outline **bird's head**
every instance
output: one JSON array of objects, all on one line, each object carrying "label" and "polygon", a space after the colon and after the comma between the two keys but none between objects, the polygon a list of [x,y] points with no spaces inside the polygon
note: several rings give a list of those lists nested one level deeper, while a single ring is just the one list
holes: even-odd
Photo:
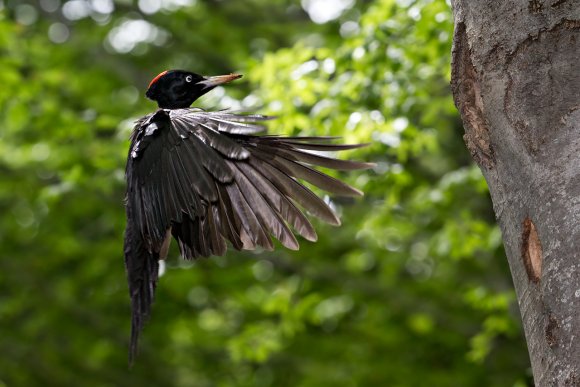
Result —
[{"label": "bird's head", "polygon": [[234,80],[242,77],[242,75],[234,74],[207,77],[183,70],[170,70],[162,72],[158,75],[150,82],[146,95],[148,98],[157,102],[159,107],[169,109],[187,108],[198,98],[217,86]]}]

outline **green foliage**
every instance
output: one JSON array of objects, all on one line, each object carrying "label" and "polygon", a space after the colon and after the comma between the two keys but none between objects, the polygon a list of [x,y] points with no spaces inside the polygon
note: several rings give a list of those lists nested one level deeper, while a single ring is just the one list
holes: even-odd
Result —
[{"label": "green foliage", "polygon": [[[334,21],[315,25],[297,3],[285,0],[240,2],[212,1],[140,1],[141,7],[130,1],[45,1],[31,3],[0,0],[0,208],[4,216],[0,217],[0,386],[66,385],[101,386],[297,386],[500,386],[529,384],[529,362],[519,324],[509,273],[483,178],[471,161],[462,141],[462,129],[449,92],[451,12],[444,0],[359,1]],[[239,252],[192,263],[180,261],[174,248],[160,283],[152,317],[143,334],[141,352],[134,369],[127,370],[126,353],[129,329],[129,304],[122,258],[124,167],[132,121],[156,107],[142,96],[149,79],[165,68],[184,68],[211,75],[241,70],[245,81],[215,91],[200,102],[207,108],[242,108],[279,116],[270,126],[271,133],[343,136],[346,142],[370,142],[370,146],[343,156],[377,162],[375,169],[358,173],[334,173],[365,192],[364,200],[330,198],[344,223],[339,229],[315,222],[320,237],[317,243],[301,241],[301,251]]]}]

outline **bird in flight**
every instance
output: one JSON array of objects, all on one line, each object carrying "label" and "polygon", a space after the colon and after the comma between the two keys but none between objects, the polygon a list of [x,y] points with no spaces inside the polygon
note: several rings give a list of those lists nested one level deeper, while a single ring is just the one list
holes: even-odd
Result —
[{"label": "bird in flight", "polygon": [[217,86],[241,78],[236,74],[207,77],[183,70],[171,70],[160,73],[149,84],[146,96],[157,103],[160,109],[137,120],[132,134],[126,169],[127,190],[125,202],[127,222],[125,233],[124,252],[132,312],[129,360],[131,365],[136,355],[139,335],[150,313],[158,277],[159,261],[166,258],[171,240],[176,239],[183,259],[225,255],[228,241],[234,249],[252,250],[259,246],[267,250],[273,250],[272,236],[287,248],[295,250],[300,246],[291,229],[307,240],[315,241],[318,236],[303,211],[334,225],[339,225],[340,221],[329,205],[298,180],[303,180],[332,194],[351,196],[363,195],[360,191],[313,168],[317,166],[340,170],[368,169],[374,164],[336,159],[320,153],[360,148],[365,144],[333,144],[333,137],[289,137],[259,134],[265,130],[260,124],[272,117],[252,114],[243,115],[225,111],[207,111],[189,106],[197,99]]}]

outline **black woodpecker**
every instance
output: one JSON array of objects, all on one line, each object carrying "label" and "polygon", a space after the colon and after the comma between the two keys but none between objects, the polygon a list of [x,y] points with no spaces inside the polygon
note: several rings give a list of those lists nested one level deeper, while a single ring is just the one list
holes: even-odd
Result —
[{"label": "black woodpecker", "polygon": [[298,250],[299,245],[291,229],[307,240],[315,241],[317,237],[315,230],[302,211],[307,212],[333,225],[340,225],[338,217],[326,203],[297,180],[303,180],[333,194],[353,196],[362,195],[360,191],[313,168],[318,166],[339,170],[367,169],[374,165],[369,163],[341,160],[323,156],[319,153],[359,148],[364,144],[344,145],[332,144],[333,137],[287,137],[257,134],[265,130],[259,123],[272,118],[260,115],[244,115],[223,111],[207,111],[189,106],[197,99],[217,86],[242,77],[236,74],[207,77],[183,70],[170,70],[161,73],[150,82],[146,96],[158,103],[158,110],[138,120],[133,130],[126,168],[127,191],[125,200],[127,221],[124,244],[125,263],[132,308],[131,339],[128,358],[131,364],[136,356],[139,335],[150,313],[158,277],[159,260],[165,259],[172,237],[177,241],[182,256],[187,259],[225,254],[229,242],[233,248],[251,250],[259,246],[267,250],[273,250],[272,235],[289,249]]}]

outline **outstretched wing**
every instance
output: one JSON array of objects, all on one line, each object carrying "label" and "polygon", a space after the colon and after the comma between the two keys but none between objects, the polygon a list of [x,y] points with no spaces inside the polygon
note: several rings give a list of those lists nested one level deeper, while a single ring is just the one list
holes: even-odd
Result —
[{"label": "outstretched wing", "polygon": [[[288,248],[297,250],[299,246],[292,229],[307,240],[316,241],[316,231],[298,206],[327,222],[336,225],[340,224],[338,217],[326,203],[297,180],[301,179],[328,192],[339,195],[361,195],[360,191],[313,168],[317,166],[341,170],[365,169],[373,165],[368,163],[340,160],[320,155],[320,153],[358,148],[365,145],[332,145],[333,137],[298,137],[258,136],[264,128],[256,123],[270,118],[258,115],[241,115],[225,112],[208,112],[197,109],[160,110],[139,120],[133,134],[126,172],[128,184],[127,199],[126,263],[133,308],[133,331],[139,332],[149,313],[157,276],[152,271],[158,267],[151,262],[144,264],[143,259],[154,260],[165,257],[169,232],[177,239],[183,257],[189,259],[203,256],[222,255],[227,251],[226,239],[237,249],[253,249],[260,246],[268,250],[273,249],[272,235]],[[136,334],[132,352],[136,351]]]}]

